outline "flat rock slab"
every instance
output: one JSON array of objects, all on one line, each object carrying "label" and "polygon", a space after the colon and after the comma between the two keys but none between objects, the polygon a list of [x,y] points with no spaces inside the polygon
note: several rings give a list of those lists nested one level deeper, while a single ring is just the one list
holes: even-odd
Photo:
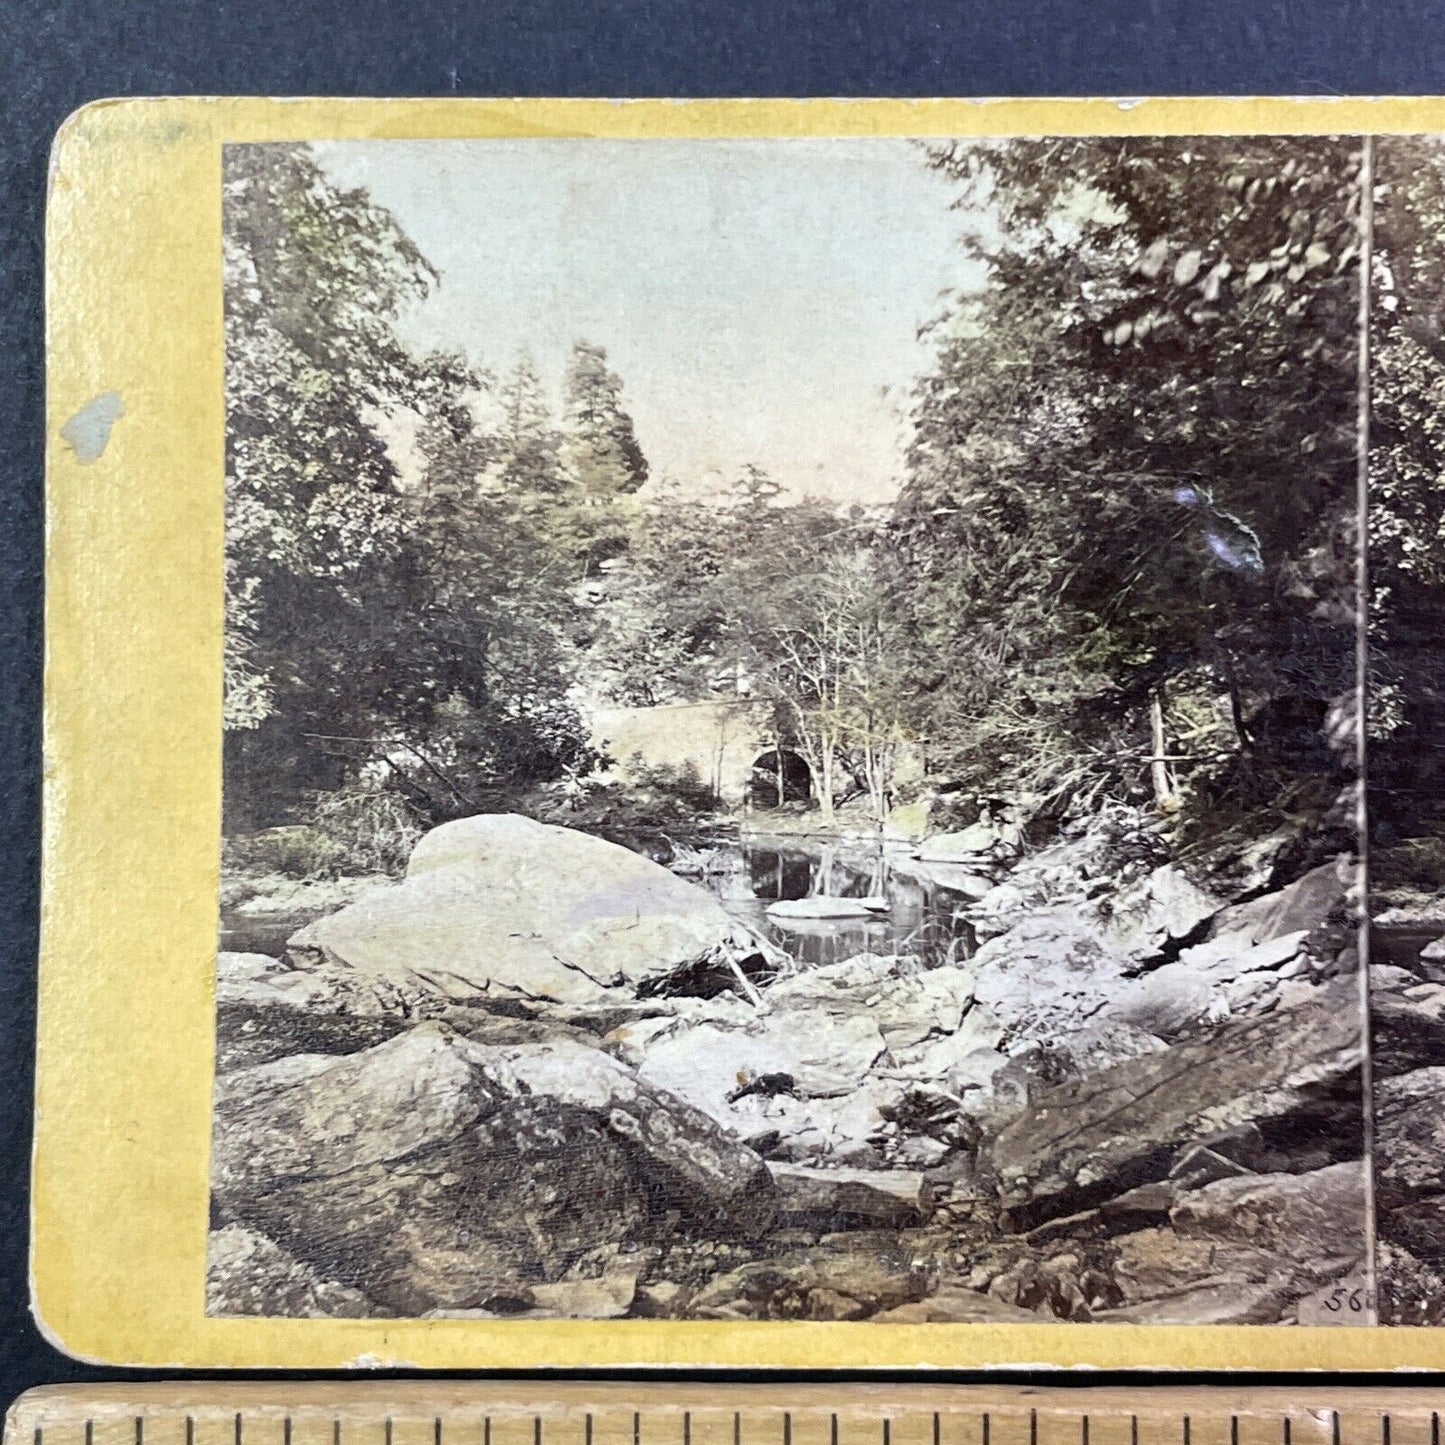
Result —
[{"label": "flat rock slab", "polygon": [[1311,991],[1310,1001],[1268,1015],[1221,1026],[1211,1034],[1121,1063],[1039,1095],[1033,1108],[1004,1124],[989,1148],[1009,1218],[1022,1229],[1056,1215],[1077,1211],[1166,1175],[1177,1147],[1248,1122],[1275,1121],[1322,1110],[1345,1120],[1362,1115],[1353,1080],[1360,1066],[1362,1044],[1357,985],[1347,978]]},{"label": "flat rock slab", "polygon": [[1169,1216],[1175,1232],[1186,1237],[1209,1239],[1271,1251],[1306,1264],[1323,1256],[1364,1256],[1367,1230],[1365,1163],[1356,1160],[1301,1174],[1242,1174],[1181,1193]]},{"label": "flat rock slab", "polygon": [[1381,1080],[1427,1068],[1445,1065],[1445,986],[1420,982],[1412,978],[1404,989],[1389,989],[1381,977],[1385,970],[1371,966],[1370,1011],[1372,1035],[1372,1065],[1375,1079]]},{"label": "flat rock slab", "polygon": [[856,1091],[884,1051],[886,1043],[876,1023],[863,1011],[840,1015],[819,1005],[761,1015],[744,1027],[727,1028],[711,1023],[682,1027],[651,1042],[644,1050],[638,1078],[676,1095],[731,1127],[747,1116],[733,1106],[760,1091],[803,1099],[841,1097]]},{"label": "flat rock slab", "polygon": [[1222,910],[1211,925],[1211,936],[1243,932],[1254,944],[1262,943],[1299,930],[1314,931],[1335,916],[1352,922],[1350,893],[1358,885],[1359,863],[1348,855],[1341,855],[1331,861],[1314,869],[1277,891]]},{"label": "flat rock slab", "polygon": [[818,1246],[751,1263],[713,1279],[693,1298],[688,1314],[695,1319],[770,1319],[855,1320],[922,1299],[927,1295],[927,1272],[903,1242],[875,1243],[866,1238],[845,1246]]},{"label": "flat rock slab", "polygon": [[1436,1267],[1445,1262],[1445,1066],[1433,1066],[1378,1081],[1375,1087],[1376,1200],[1382,1236]]},{"label": "flat rock slab", "polygon": [[860,899],[828,897],[813,897],[794,900],[782,900],[769,905],[765,911],[770,918],[783,923],[794,920],[868,919],[878,911]]},{"label": "flat rock slab", "polygon": [[941,1288],[925,1299],[888,1309],[872,1316],[871,1323],[919,1324],[924,1323],[961,1323],[976,1324],[1015,1323],[1040,1324],[1051,1318],[996,1298],[988,1294],[964,1288]]},{"label": "flat rock slab", "polygon": [[841,1218],[871,1228],[907,1228],[919,1224],[926,1216],[924,1175],[921,1171],[814,1167],[777,1163],[770,1167],[779,1198],[779,1212],[783,1217],[799,1215],[822,1218]]}]

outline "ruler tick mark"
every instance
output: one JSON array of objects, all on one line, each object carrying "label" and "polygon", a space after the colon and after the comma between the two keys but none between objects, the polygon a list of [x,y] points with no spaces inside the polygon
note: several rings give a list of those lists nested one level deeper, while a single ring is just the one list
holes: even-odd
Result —
[{"label": "ruler tick mark", "polygon": [[982,1415],[982,1445],[990,1445],[990,1439],[991,1421],[989,1412],[985,1411]]},{"label": "ruler tick mark", "polygon": [[933,1412],[932,1431],[932,1435],[933,1445],[941,1445],[941,1419],[939,1411]]},{"label": "ruler tick mark", "polygon": [[1341,1439],[1341,1424],[1339,1412],[1336,1410],[1332,1412],[1332,1439],[1333,1445],[1340,1445]]},{"label": "ruler tick mark", "polygon": [[1131,1414],[1130,1419],[1130,1439],[1131,1445],[1139,1445],[1138,1426],[1137,1414]]},{"label": "ruler tick mark", "polygon": [[784,1422],[783,1439],[784,1445],[792,1445],[792,1420],[791,1411],[784,1411]]},{"label": "ruler tick mark", "polygon": [[237,1411],[234,1416],[234,1445],[243,1445],[244,1424],[242,1412]]},{"label": "ruler tick mark", "polygon": [[1381,1420],[1381,1439],[1382,1445],[1391,1445],[1391,1417],[1388,1411],[1382,1413]]},{"label": "ruler tick mark", "polygon": [[292,1417],[288,1414],[285,1418],[283,1424],[283,1439],[284,1445],[292,1445]]},{"label": "ruler tick mark", "polygon": [[1183,1445],[1190,1445],[1191,1435],[1191,1422],[1189,1414],[1185,1413],[1182,1418],[1182,1437]]},{"label": "ruler tick mark", "polygon": [[433,1437],[434,1445],[442,1445],[442,1432],[443,1428],[441,1415],[434,1416],[434,1424]]},{"label": "ruler tick mark", "polygon": [[338,1415],[333,1421],[333,1430],[332,1435],[333,1445],[340,1445],[341,1439],[341,1421]]},{"label": "ruler tick mark", "polygon": [[891,1445],[891,1419],[885,1417],[882,1422],[882,1445]]},{"label": "ruler tick mark", "polygon": [[[733,1437],[734,1445],[741,1445],[741,1419],[740,1412],[734,1412],[733,1423]],[[836,1445],[836,1434],[835,1432],[834,1445]]]},{"label": "ruler tick mark", "polygon": [[1086,1413],[1081,1414],[1081,1445],[1089,1445],[1090,1429],[1090,1416]]},{"label": "ruler tick mark", "polygon": [[832,1413],[830,1419],[830,1445],[838,1445],[839,1437],[838,1418],[836,1413]]},{"label": "ruler tick mark", "polygon": [[633,1417],[633,1424],[632,1439],[633,1445],[640,1445],[641,1439],[641,1417],[640,1412],[634,1412]]},{"label": "ruler tick mark", "polygon": [[1036,1409],[1030,1409],[1029,1432],[1029,1437],[1030,1445],[1038,1445],[1037,1413]]},{"label": "ruler tick mark", "polygon": [[534,1445],[543,1445],[543,1421],[541,1415],[539,1414],[534,1417]]},{"label": "ruler tick mark", "polygon": [[593,1416],[591,1412],[587,1412],[585,1419],[584,1438],[585,1445],[593,1445]]},{"label": "ruler tick mark", "polygon": [[683,1445],[691,1445],[691,1415],[690,1411],[684,1411],[683,1418]]},{"label": "ruler tick mark", "polygon": [[1230,1418],[1230,1445],[1239,1445],[1239,1424],[1237,1415],[1232,1414]]},{"label": "ruler tick mark", "polygon": [[1291,1420],[1289,1416],[1285,1414],[1282,1424],[1282,1445],[1291,1445]]}]

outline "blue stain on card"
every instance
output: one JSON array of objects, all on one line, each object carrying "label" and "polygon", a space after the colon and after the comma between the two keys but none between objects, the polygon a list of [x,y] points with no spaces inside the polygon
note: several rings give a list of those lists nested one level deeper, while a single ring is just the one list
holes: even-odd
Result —
[{"label": "blue stain on card", "polygon": [[119,391],[110,391],[98,395],[72,416],[60,429],[60,435],[71,447],[80,464],[90,464],[99,459],[108,444],[114,424],[126,414]]}]

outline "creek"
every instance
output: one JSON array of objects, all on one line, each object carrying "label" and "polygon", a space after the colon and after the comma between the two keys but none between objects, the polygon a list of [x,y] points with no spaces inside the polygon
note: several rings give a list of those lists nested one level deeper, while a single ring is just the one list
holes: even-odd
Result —
[{"label": "creek", "polygon": [[[687,875],[714,893],[729,913],[764,935],[804,965],[815,966],[841,961],[861,953],[913,955],[932,967],[966,958],[976,946],[973,930],[961,911],[967,896],[922,876],[910,863],[906,851],[873,845],[792,838],[747,837],[715,846],[707,852],[705,872]],[[769,904],[815,897],[880,900],[879,911],[872,918],[780,919],[767,915]]]}]

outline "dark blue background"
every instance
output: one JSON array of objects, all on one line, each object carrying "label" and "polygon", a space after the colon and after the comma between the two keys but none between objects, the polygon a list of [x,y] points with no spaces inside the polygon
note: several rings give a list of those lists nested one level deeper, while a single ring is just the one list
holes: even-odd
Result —
[{"label": "dark blue background", "polygon": [[1047,95],[1427,93],[1445,91],[1445,4],[1317,0],[986,0],[714,0],[502,0],[489,4],[386,0],[231,0],[231,4],[163,0],[0,0],[0,490],[0,1168],[0,1403],[32,1383],[117,1374],[75,1365],[46,1348],[28,1320],[25,1258],[36,936],[41,635],[43,370],[41,292],[44,177],[49,139],[67,112],[96,97],[126,94],[203,93],[411,95]]}]

